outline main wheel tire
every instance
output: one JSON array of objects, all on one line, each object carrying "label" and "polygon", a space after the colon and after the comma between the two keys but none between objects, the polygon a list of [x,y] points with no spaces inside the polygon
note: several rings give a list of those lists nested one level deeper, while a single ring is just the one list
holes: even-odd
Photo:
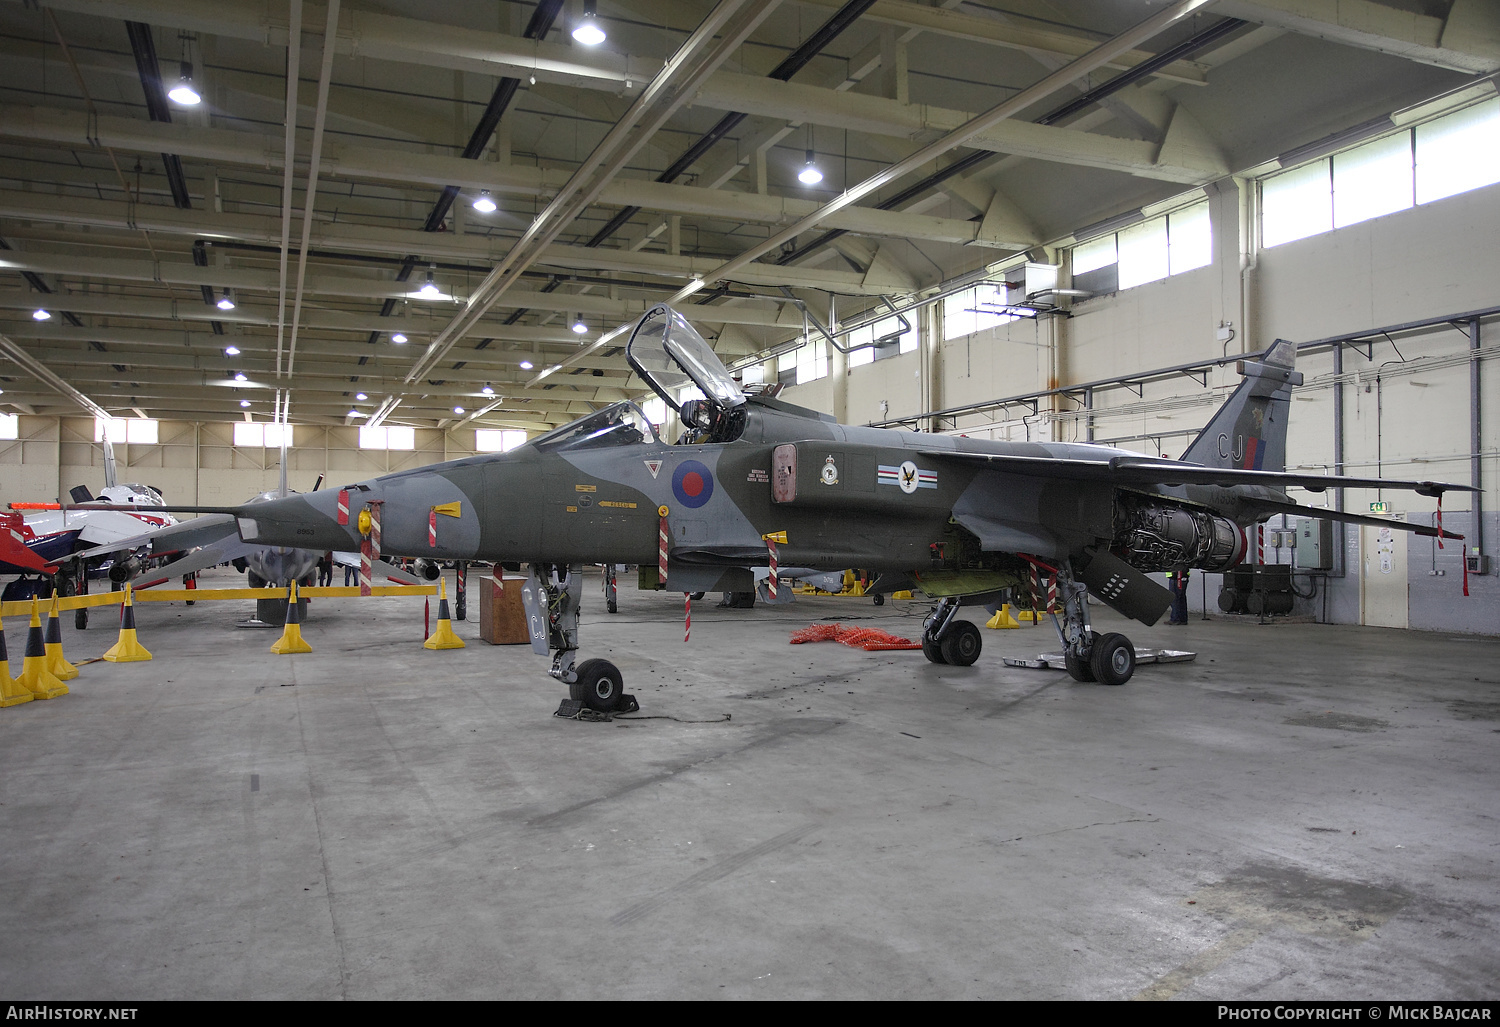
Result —
[{"label": "main wheel tire", "polygon": [[691,593],[691,600],[696,601],[700,600],[705,596],[705,592],[700,591]]},{"label": "main wheel tire", "polygon": [[577,679],[569,685],[570,698],[584,703],[589,709],[599,712],[609,712],[619,707],[623,694],[623,680],[619,669],[608,661],[600,659],[590,659],[576,666]]},{"label": "main wheel tire", "polygon": [[1128,638],[1118,633],[1108,633],[1095,640],[1090,656],[1090,667],[1096,680],[1103,685],[1121,685],[1128,681],[1133,674],[1136,664],[1134,649]]},{"label": "main wheel tire", "polygon": [[885,594],[875,593],[872,600],[875,606],[882,606],[885,602]]},{"label": "main wheel tire", "polygon": [[75,630],[86,630],[88,625],[88,608],[80,608],[75,611]]},{"label": "main wheel tire", "polygon": [[947,664],[940,642],[930,639],[924,631],[921,642],[924,656],[931,662],[937,664]]},{"label": "main wheel tire", "polygon": [[953,621],[940,644],[941,653],[946,663],[956,666],[969,666],[975,663],[981,652],[982,640],[979,629],[970,621]]},{"label": "main wheel tire", "polygon": [[[1088,658],[1077,658],[1069,651],[1065,649],[1064,654],[1064,660],[1067,671],[1074,680],[1081,682],[1092,682],[1096,680]],[[1097,636],[1090,632],[1091,643],[1097,641]]]},{"label": "main wheel tire", "polygon": [[607,610],[610,614],[614,614],[618,612],[618,606],[616,598],[611,597],[607,599]]},{"label": "main wheel tire", "polygon": [[737,598],[736,607],[742,609],[750,609],[755,607],[757,594],[754,590],[736,593]]},{"label": "main wheel tire", "polygon": [[267,581],[258,574],[252,570],[247,570],[247,586],[251,588],[260,588],[267,587]]}]

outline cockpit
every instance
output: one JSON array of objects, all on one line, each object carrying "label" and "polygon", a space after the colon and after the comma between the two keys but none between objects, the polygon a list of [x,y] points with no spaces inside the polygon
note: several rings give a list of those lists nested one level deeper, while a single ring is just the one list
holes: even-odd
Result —
[{"label": "cockpit", "polygon": [[[734,441],[744,432],[746,397],[709,345],[680,313],[663,304],[648,311],[636,326],[626,347],[627,362],[668,406],[677,412],[686,430],[680,443],[724,443]],[[703,398],[679,400],[679,395],[686,386],[695,386]]]},{"label": "cockpit", "polygon": [[656,442],[658,438],[654,427],[637,405],[629,401],[621,401],[555,429],[533,440],[530,444],[539,451],[563,451],[572,452]]}]

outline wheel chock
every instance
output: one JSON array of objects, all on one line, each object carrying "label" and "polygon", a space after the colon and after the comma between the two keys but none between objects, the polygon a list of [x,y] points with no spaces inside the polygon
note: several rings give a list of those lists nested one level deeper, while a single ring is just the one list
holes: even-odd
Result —
[{"label": "wheel chock", "polygon": [[435,631],[423,642],[423,648],[431,650],[440,650],[466,648],[466,643],[454,633],[451,624],[448,600],[446,594],[446,578],[440,578],[440,599],[437,625]]},{"label": "wheel chock", "polygon": [[313,651],[312,647],[302,638],[300,624],[300,608],[297,592],[297,585],[294,580],[289,587],[287,610],[283,635],[269,648],[271,652],[277,654],[286,654],[309,653]]},{"label": "wheel chock", "polygon": [[8,656],[3,627],[0,623],[0,708],[21,704],[33,700],[34,696],[30,690],[11,677],[8,661]]},{"label": "wheel chock", "polygon": [[987,623],[986,627],[994,629],[1019,629],[1020,623],[1011,615],[1010,606],[1007,602],[1001,606]]},{"label": "wheel chock", "polygon": [[79,673],[78,668],[64,657],[61,637],[59,613],[59,599],[58,592],[54,590],[44,638],[48,670],[61,681],[75,679]]},{"label": "wheel chock", "polygon": [[23,663],[23,671],[17,682],[30,691],[35,699],[51,699],[68,693],[68,687],[48,670],[43,630],[40,621],[37,599],[33,594],[31,618]]},{"label": "wheel chock", "polygon": [[125,599],[122,615],[120,634],[116,644],[106,651],[102,658],[109,662],[126,662],[149,661],[153,655],[138,642],[133,603],[133,587],[127,582],[125,588]]}]

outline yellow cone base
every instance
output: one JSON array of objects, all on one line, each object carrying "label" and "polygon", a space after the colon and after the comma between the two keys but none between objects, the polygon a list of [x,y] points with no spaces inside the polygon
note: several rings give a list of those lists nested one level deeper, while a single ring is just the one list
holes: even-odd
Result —
[{"label": "yellow cone base", "polygon": [[1021,625],[1011,614],[1009,604],[1003,604],[990,620],[986,622],[986,627],[994,629],[1018,629]]},{"label": "yellow cone base", "polygon": [[35,697],[32,692],[11,677],[8,666],[0,662],[0,708],[16,705],[32,701]]},{"label": "yellow cone base", "polygon": [[434,632],[423,643],[424,649],[435,650],[457,649],[466,647],[465,642],[455,634],[451,626],[451,620],[445,619],[440,619]]},{"label": "yellow cone base", "polygon": [[79,674],[78,668],[65,659],[61,643],[47,643],[45,647],[48,670],[60,680],[64,681],[76,678]]},{"label": "yellow cone base", "polygon": [[39,657],[25,657],[23,671],[17,681],[22,686],[28,689],[36,699],[49,699],[68,694],[69,688],[48,670],[45,656]]},{"label": "yellow cone base", "polygon": [[310,653],[314,649],[302,637],[299,623],[289,623],[285,625],[283,635],[270,647],[270,651],[275,654],[287,654]]},{"label": "yellow cone base", "polygon": [[105,661],[114,662],[124,662],[147,661],[152,659],[152,654],[138,641],[135,628],[122,628],[117,643],[105,652],[102,657]]}]

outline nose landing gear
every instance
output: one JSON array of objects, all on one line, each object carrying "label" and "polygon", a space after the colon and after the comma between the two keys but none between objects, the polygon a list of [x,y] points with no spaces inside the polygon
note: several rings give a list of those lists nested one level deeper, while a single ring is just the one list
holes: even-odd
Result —
[{"label": "nose landing gear", "polygon": [[599,713],[624,712],[638,709],[635,698],[623,692],[623,677],[618,667],[606,660],[592,659],[575,665],[578,643],[582,593],[581,573],[569,565],[532,564],[528,578],[522,588],[522,599],[533,649],[538,655],[553,655],[549,675],[569,686],[569,699],[564,701],[557,712],[558,717],[577,718],[584,708]]}]

